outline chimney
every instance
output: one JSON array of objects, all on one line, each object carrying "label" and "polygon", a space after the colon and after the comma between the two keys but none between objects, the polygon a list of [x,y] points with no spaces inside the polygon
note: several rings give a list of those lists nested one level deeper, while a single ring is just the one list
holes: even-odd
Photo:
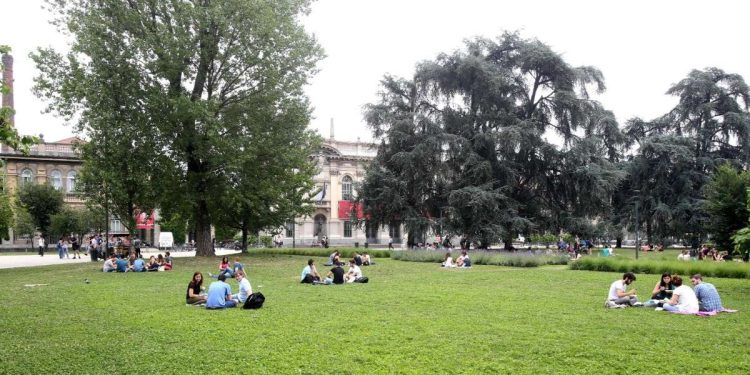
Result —
[{"label": "chimney", "polygon": [[[13,90],[13,57],[9,54],[2,54],[3,76],[3,81],[10,91],[6,94],[2,94],[2,107],[7,107],[14,111]],[[14,127],[14,115],[15,114],[11,113],[10,118],[10,125]]]},{"label": "chimney", "polygon": [[334,120],[332,117],[330,120],[330,139],[333,140],[334,138]]}]

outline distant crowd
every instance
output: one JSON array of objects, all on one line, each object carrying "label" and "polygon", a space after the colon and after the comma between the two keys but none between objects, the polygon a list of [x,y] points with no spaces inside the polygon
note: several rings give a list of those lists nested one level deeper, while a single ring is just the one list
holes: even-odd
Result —
[{"label": "distant crowd", "polygon": [[172,270],[173,266],[172,258],[169,251],[166,251],[163,257],[161,253],[156,256],[151,255],[147,263],[140,254],[131,254],[127,257],[119,254],[112,254],[104,263],[102,269],[103,272],[146,272],[167,271]]}]

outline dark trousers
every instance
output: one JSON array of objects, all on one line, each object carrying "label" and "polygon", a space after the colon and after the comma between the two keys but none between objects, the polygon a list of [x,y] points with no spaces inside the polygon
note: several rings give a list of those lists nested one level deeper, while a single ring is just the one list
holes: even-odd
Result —
[{"label": "dark trousers", "polygon": [[44,248],[43,246],[39,246],[38,249],[38,254],[41,256],[45,255],[44,254]]}]

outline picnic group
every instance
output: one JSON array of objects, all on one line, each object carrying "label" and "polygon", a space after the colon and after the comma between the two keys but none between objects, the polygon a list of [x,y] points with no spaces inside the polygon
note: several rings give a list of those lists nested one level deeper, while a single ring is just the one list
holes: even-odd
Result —
[{"label": "picnic group", "polygon": [[147,263],[143,258],[142,254],[131,253],[127,258],[124,254],[112,254],[105,261],[102,268],[102,272],[143,272],[168,271],[173,268],[173,264],[172,257],[169,251],[165,251],[165,256],[158,254],[157,256],[151,255]]},{"label": "picnic group", "polygon": [[370,280],[362,274],[361,266],[370,266],[375,264],[369,254],[365,252],[361,255],[355,252],[349,262],[349,268],[345,273],[340,252],[337,250],[330,254],[328,261],[324,266],[332,266],[324,279],[317,270],[314,259],[309,259],[306,266],[303,269],[300,276],[300,283],[304,283],[316,285],[329,285],[334,284],[339,285],[347,283],[366,283]]},{"label": "picnic group", "polygon": [[[206,289],[203,285],[204,278],[202,272],[195,271],[188,285],[186,293],[186,304],[191,305],[204,306],[208,309],[220,309],[231,308],[245,305],[253,297],[252,287],[244,270],[244,266],[240,261],[239,257],[234,257],[234,263],[230,265],[228,257],[224,256],[219,265],[218,274],[208,273],[209,278],[216,279]],[[230,278],[235,278],[239,285],[239,292],[233,295],[231,286],[226,281]]]},{"label": "picnic group", "polygon": [[693,287],[687,286],[682,277],[668,273],[663,273],[652,290],[649,299],[644,302],[638,300],[637,292],[635,288],[627,289],[636,279],[635,273],[627,272],[623,274],[622,278],[611,283],[605,306],[607,308],[644,307],[653,307],[657,311],[663,311],[685,314],[710,315],[725,311],[733,312],[723,307],[719,293],[713,284],[704,282],[701,274],[693,274],[689,280]]}]

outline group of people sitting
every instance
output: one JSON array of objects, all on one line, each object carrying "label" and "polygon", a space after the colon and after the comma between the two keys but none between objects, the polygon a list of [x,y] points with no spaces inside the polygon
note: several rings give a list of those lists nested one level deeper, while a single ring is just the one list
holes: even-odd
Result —
[{"label": "group of people sitting", "polygon": [[449,268],[467,268],[471,267],[472,263],[468,255],[466,250],[462,250],[460,256],[454,261],[452,257],[450,251],[445,254],[444,260],[441,264],[442,267]]},{"label": "group of people sitting", "polygon": [[228,257],[224,256],[221,261],[219,265],[219,270],[218,274],[214,274],[209,272],[209,277],[216,279],[221,275],[225,275],[225,278],[233,278],[238,271],[244,271],[244,266],[240,261],[240,257],[235,257],[234,262],[230,268],[230,265]]},{"label": "group of people sitting", "polygon": [[102,269],[103,272],[144,272],[167,271],[173,268],[172,258],[168,250],[163,257],[161,253],[156,256],[151,255],[147,263],[143,258],[142,255],[131,254],[127,259],[122,255],[112,254],[104,263]]},{"label": "group of people sitting", "polygon": [[363,275],[361,269],[354,258],[349,261],[349,268],[346,273],[343,269],[342,264],[337,258],[334,262],[333,267],[327,274],[325,279],[321,277],[316,268],[314,259],[309,259],[300,276],[300,282],[318,285],[341,284],[359,282],[367,282],[366,278]]},{"label": "group of people sitting", "polygon": [[[375,263],[367,252],[365,252],[361,255],[356,252],[354,252],[351,260],[358,266],[366,266],[375,265]],[[332,266],[343,263],[340,258],[341,256],[340,252],[337,250],[330,254],[328,262],[323,265],[326,266]]]},{"label": "group of people sitting", "polygon": [[186,303],[189,305],[203,305],[208,309],[219,309],[230,308],[240,306],[246,302],[249,296],[253,293],[251,285],[244,271],[240,269],[232,274],[239,284],[239,292],[236,294],[232,294],[232,287],[226,282],[228,273],[221,273],[217,275],[217,281],[212,282],[207,289],[203,286],[203,276],[201,272],[195,272],[187,288],[186,297]]},{"label": "group of people sitting", "polygon": [[723,308],[719,294],[715,286],[709,283],[703,282],[702,275],[698,274],[691,275],[690,280],[695,289],[683,284],[683,280],[680,276],[664,273],[652,291],[651,298],[644,303],[638,301],[636,289],[626,289],[636,280],[636,276],[631,272],[626,272],[621,280],[617,280],[611,284],[605,307],[610,308],[622,308],[630,306],[637,306],[655,307],[655,310],[692,314],[702,311],[707,312],[722,311]]}]

